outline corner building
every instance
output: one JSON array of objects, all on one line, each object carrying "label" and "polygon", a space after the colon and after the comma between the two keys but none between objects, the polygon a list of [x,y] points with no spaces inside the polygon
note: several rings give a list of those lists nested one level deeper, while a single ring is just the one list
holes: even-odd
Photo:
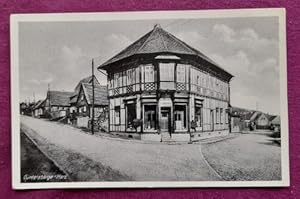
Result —
[{"label": "corner building", "polygon": [[[108,75],[109,122],[109,131],[114,134],[120,134],[131,137],[136,136],[143,140],[162,141],[174,140],[175,141],[185,141],[196,140],[214,136],[225,135],[229,133],[230,125],[230,120],[228,115],[230,103],[230,81],[233,76],[205,55],[185,43],[163,29],[157,24],[153,29],[135,42],[113,57],[98,67],[98,69],[106,70]],[[142,125],[134,130],[133,119],[141,119]]]}]

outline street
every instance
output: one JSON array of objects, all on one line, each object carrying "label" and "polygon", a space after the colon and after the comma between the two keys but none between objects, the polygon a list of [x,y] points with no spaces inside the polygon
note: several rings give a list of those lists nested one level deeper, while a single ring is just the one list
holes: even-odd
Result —
[{"label": "street", "polygon": [[[269,145],[264,145],[261,150],[257,145],[253,144],[255,135],[241,135],[234,138],[210,144],[203,144],[199,143],[189,144],[175,144],[171,145],[159,143],[147,143],[135,140],[126,140],[117,138],[103,137],[87,134],[79,129],[59,123],[23,116],[21,118],[21,128],[41,146],[61,167],[66,170],[74,181],[124,180],[147,181],[202,181],[233,180],[240,180],[241,177],[233,177],[243,169],[247,179],[253,181],[251,173],[255,168],[255,176],[259,170],[268,174],[269,171],[267,167],[261,167],[257,168],[257,164],[248,164],[248,168],[241,167],[257,158],[257,153],[260,153],[260,158],[265,158],[265,163],[270,160],[269,155],[273,153],[272,160],[280,159],[280,146],[273,150],[275,146]],[[236,160],[236,152],[242,155],[245,153],[244,157],[240,161]],[[223,166],[234,171],[227,173],[221,171]],[[238,164],[242,162],[240,166],[224,163],[235,162]],[[280,161],[271,161],[280,167]],[[240,150],[245,144],[247,143],[245,150]],[[268,148],[269,153],[264,153]],[[270,180],[268,176],[265,180]],[[225,147],[229,145],[229,142],[231,147]],[[239,142],[242,138],[243,142]]]}]

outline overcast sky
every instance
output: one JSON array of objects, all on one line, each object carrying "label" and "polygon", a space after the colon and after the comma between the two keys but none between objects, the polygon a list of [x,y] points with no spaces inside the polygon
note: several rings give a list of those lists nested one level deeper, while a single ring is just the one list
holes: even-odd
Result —
[{"label": "overcast sky", "polygon": [[[20,73],[20,94],[22,101],[32,99],[34,92],[36,100],[45,98],[48,82],[52,90],[58,90],[73,91],[79,80],[91,74],[91,59],[96,58],[96,65],[99,65],[151,30],[156,23],[160,24],[162,28],[176,36],[216,61],[220,65],[235,76],[231,82],[231,105],[253,109],[258,109],[269,113],[280,114],[280,105],[278,49],[278,19],[273,17],[247,18],[207,19],[150,20],[142,21],[76,22],[22,22],[19,27]],[[96,71],[97,77],[101,84],[106,84],[106,76]]]}]

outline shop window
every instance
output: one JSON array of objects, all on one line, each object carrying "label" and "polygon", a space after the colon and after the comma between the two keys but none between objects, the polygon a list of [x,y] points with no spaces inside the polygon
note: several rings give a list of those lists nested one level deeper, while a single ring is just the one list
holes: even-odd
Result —
[{"label": "shop window", "polygon": [[197,106],[196,104],[195,111],[195,118],[196,126],[198,127],[202,127],[202,107],[201,106]]},{"label": "shop window", "polygon": [[156,105],[145,105],[144,108],[144,129],[147,130],[155,130],[156,128]]},{"label": "shop window", "polygon": [[184,105],[175,105],[174,117],[175,123],[175,130],[182,130],[186,129],[186,106]]},{"label": "shop window", "polygon": [[133,129],[131,128],[135,127],[133,125],[133,120],[136,119],[136,104],[128,104],[126,105],[127,113],[127,128]]},{"label": "shop window", "polygon": [[115,109],[115,124],[118,125],[120,124],[120,106],[116,106]]}]

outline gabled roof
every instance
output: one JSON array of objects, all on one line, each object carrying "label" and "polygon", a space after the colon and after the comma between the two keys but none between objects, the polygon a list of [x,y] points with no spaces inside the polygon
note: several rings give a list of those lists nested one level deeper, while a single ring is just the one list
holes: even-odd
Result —
[{"label": "gabled roof", "polygon": [[281,120],[280,122],[280,116],[275,116],[271,121],[270,119],[271,123],[272,124],[276,124],[280,125]]},{"label": "gabled roof", "polygon": [[50,101],[51,106],[68,106],[70,105],[69,101],[70,103],[70,96],[73,95],[73,92],[59,91],[48,91],[47,98],[51,100]]},{"label": "gabled roof", "polygon": [[[108,105],[109,103],[107,93],[107,87],[105,86],[95,85],[94,88],[94,104],[97,105]],[[82,88],[88,104],[91,105],[92,103],[93,96],[92,91],[92,85],[90,84],[86,84],[82,83]]]},{"label": "gabled roof", "polygon": [[267,116],[269,120],[270,121],[271,121],[277,117],[276,115],[267,115]]},{"label": "gabled roof", "polygon": [[34,109],[36,109],[41,108],[45,106],[46,100],[39,100],[35,105]]},{"label": "gabled roof", "polygon": [[244,120],[250,120],[253,114],[253,112],[251,112],[241,115],[241,119]]},{"label": "gabled roof", "polygon": [[[92,84],[92,76],[90,76],[85,78],[84,78],[79,81],[74,90],[73,95],[70,96],[70,104],[76,103],[77,102],[77,98],[82,84]],[[100,84],[97,78],[96,77],[95,75],[94,78],[94,84],[95,86],[99,85],[100,87]]]},{"label": "gabled roof", "polygon": [[232,75],[223,69],[216,63],[201,52],[190,46],[173,35],[166,31],[162,29],[159,25],[155,25],[153,29],[149,32],[133,43],[116,55],[98,67],[98,69],[104,69],[105,67],[123,59],[130,57],[134,55],[143,54],[168,53],[175,54],[187,55],[191,55],[202,59],[212,64],[218,68],[225,72],[232,77]]},{"label": "gabled roof", "polygon": [[75,94],[73,94],[70,98],[70,104],[72,104],[77,102],[77,98],[78,94],[73,95]]},{"label": "gabled roof", "polygon": [[[78,84],[76,86],[74,90],[76,94],[77,93],[78,94],[80,87],[82,83],[87,83],[91,84],[92,82],[92,78],[93,76],[89,76],[89,77],[84,78],[80,80]],[[100,84],[96,77],[94,76],[94,83],[96,85],[100,85]]]},{"label": "gabled roof", "polygon": [[261,111],[257,111],[252,115],[251,120],[252,121],[257,121],[262,115],[266,115],[265,116],[268,120],[269,122],[270,120],[270,119],[272,116],[265,113],[259,112]]}]

